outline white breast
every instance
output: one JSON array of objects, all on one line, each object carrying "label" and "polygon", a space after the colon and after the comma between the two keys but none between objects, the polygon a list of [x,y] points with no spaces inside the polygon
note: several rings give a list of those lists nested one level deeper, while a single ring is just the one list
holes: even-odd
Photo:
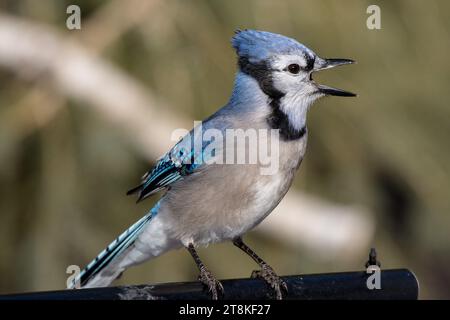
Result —
[{"label": "white breast", "polygon": [[303,138],[295,142],[286,142],[280,141],[280,158],[279,169],[274,175],[266,176],[261,176],[254,185],[254,199],[243,214],[241,218],[242,228],[241,232],[244,233],[253,228],[257,225],[269,215],[282,199],[289,189],[295,176],[295,173],[305,153],[307,140],[306,134]]}]

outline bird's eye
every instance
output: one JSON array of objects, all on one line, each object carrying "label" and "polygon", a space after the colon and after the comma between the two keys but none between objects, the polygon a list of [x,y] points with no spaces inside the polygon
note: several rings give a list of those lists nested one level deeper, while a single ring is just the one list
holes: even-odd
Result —
[{"label": "bird's eye", "polygon": [[290,64],[288,67],[288,71],[293,74],[298,74],[300,70],[300,66],[297,64]]}]

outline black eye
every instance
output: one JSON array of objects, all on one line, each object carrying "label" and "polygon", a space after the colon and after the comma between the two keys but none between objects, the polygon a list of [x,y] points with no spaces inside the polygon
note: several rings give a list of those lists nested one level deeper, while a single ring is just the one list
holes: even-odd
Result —
[{"label": "black eye", "polygon": [[291,64],[288,66],[288,70],[290,73],[297,74],[298,74],[300,70],[300,66],[297,64]]}]

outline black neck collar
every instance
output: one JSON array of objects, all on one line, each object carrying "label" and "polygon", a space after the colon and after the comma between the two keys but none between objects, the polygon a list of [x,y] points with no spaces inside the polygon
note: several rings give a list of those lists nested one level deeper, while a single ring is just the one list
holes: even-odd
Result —
[{"label": "black neck collar", "polygon": [[267,121],[271,128],[275,129],[279,129],[281,139],[288,141],[301,139],[306,134],[307,128],[305,126],[300,129],[293,128],[289,121],[288,117],[280,108],[280,101],[285,95],[284,93],[275,88],[273,84],[272,72],[266,62],[256,63],[250,63],[246,57],[240,57],[238,62],[240,70],[244,73],[249,75],[257,81],[261,89],[268,97],[268,102],[272,110],[271,114],[268,116]]}]

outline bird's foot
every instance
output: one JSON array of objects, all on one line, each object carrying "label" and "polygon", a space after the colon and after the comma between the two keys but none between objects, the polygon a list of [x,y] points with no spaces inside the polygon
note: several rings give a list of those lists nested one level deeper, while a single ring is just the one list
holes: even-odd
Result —
[{"label": "bird's foot", "polygon": [[257,270],[253,271],[251,277],[254,278],[261,278],[266,281],[265,282],[269,284],[270,286],[274,291],[276,295],[276,299],[278,300],[282,300],[283,296],[282,291],[284,291],[284,293],[288,293],[288,288],[286,282],[279,277],[269,265],[265,264],[263,264],[261,268],[261,270]]},{"label": "bird's foot", "polygon": [[223,295],[224,291],[222,284],[215,278],[209,270],[204,267],[202,268],[201,269],[200,274],[198,278],[201,283],[206,287],[208,291],[211,295],[212,300],[218,300],[219,295]]}]

